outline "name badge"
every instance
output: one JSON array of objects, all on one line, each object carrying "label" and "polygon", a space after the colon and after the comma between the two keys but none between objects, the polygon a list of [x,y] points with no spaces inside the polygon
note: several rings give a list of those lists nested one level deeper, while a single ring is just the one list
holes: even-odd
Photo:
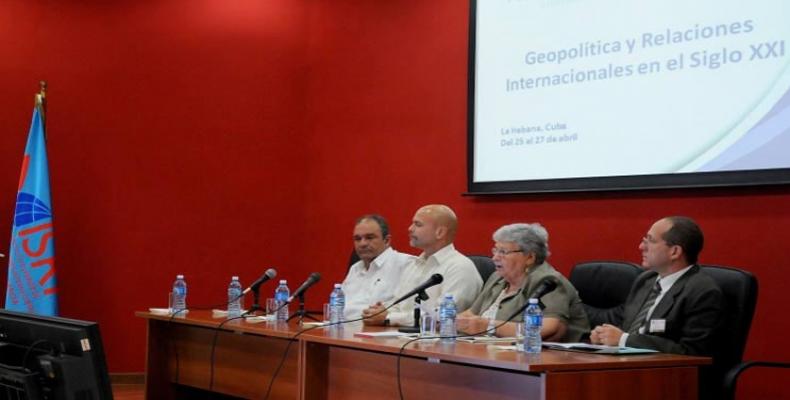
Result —
[{"label": "name badge", "polygon": [[664,319],[656,319],[650,321],[650,325],[649,330],[650,333],[661,333],[665,332],[665,328],[666,322]]}]

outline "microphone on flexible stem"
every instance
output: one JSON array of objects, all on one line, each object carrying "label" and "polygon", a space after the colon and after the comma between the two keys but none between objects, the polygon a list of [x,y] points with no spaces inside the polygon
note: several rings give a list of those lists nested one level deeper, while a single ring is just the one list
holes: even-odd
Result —
[{"label": "microphone on flexible stem", "polygon": [[249,310],[245,314],[251,314],[261,309],[259,302],[260,293],[259,290],[261,284],[273,278],[277,275],[276,270],[270,267],[265,273],[246,289],[242,292],[241,297],[250,291],[253,291],[253,303]]},{"label": "microphone on flexible stem", "polygon": [[300,287],[294,291],[292,295],[288,298],[287,303],[291,303],[294,299],[302,295],[312,286],[320,280],[321,276],[319,273],[315,272],[310,275]]},{"label": "microphone on flexible stem", "polygon": [[443,282],[443,275],[436,273],[430,277],[423,283],[414,289],[413,289],[391,304],[394,305],[399,303],[409,298],[414,295],[419,293],[431,287],[439,284]]},{"label": "microphone on flexible stem", "polygon": [[[541,310],[545,309],[545,305],[541,301],[542,297],[556,289],[558,282],[554,279],[546,279],[539,284],[534,293],[530,298],[537,298]],[[525,311],[525,309],[529,306],[529,302],[527,302],[510,316],[507,320],[508,322]]]},{"label": "microphone on flexible stem", "polygon": [[428,300],[426,289],[439,284],[443,281],[443,276],[440,274],[433,274],[429,279],[394,302],[393,305],[411,297],[416,294],[415,303],[417,303],[413,311],[414,321],[414,325],[411,327],[403,327],[399,329],[400,332],[409,333],[420,333],[420,313],[421,301]]},{"label": "microphone on flexible stem", "polygon": [[[536,298],[540,301],[541,298],[552,291],[555,290],[558,284],[556,280],[552,279],[547,279],[542,281],[540,285],[536,288],[534,295],[530,298]],[[541,309],[544,309],[546,307],[540,302]]]},{"label": "microphone on flexible stem", "polygon": [[312,286],[320,280],[321,274],[313,272],[300,287],[286,300],[285,304],[291,303],[294,299],[299,298],[298,310],[290,316],[288,317],[288,321],[294,318],[298,318],[300,325],[305,317],[318,321],[317,319],[311,316],[309,312],[305,310],[305,292]]},{"label": "microphone on flexible stem", "polygon": [[264,274],[255,281],[247,288],[241,293],[244,295],[251,291],[257,291],[260,285],[273,278],[276,277],[277,273],[275,269],[269,268]]}]

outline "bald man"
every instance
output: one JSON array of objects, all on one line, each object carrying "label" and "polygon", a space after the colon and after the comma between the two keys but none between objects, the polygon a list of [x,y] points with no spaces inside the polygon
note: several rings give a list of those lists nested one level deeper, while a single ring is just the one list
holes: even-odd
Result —
[{"label": "bald man", "polygon": [[[399,298],[424,282],[432,275],[437,273],[443,276],[443,282],[426,290],[430,300],[423,303],[423,307],[431,310],[437,307],[445,294],[452,294],[459,313],[469,308],[482,287],[482,279],[471,260],[456,250],[453,245],[458,225],[455,213],[446,205],[427,205],[417,211],[409,228],[410,246],[424,250],[421,255],[406,266],[398,286],[395,290],[395,298]],[[385,313],[364,320],[367,325],[391,325],[410,326],[414,325],[414,308],[415,304],[413,300],[405,300]],[[371,316],[383,310],[386,305],[379,302],[362,311],[364,317]]]}]

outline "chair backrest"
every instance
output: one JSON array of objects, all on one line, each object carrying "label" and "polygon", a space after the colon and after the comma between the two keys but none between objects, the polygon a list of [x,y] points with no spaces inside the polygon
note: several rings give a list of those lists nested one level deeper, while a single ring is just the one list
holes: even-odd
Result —
[{"label": "chair backrest", "polygon": [[471,255],[467,257],[474,263],[474,264],[483,281],[486,282],[490,275],[494,272],[496,267],[492,259],[487,256]]},{"label": "chair backrest", "polygon": [[350,270],[351,266],[353,266],[356,262],[360,261],[360,259],[355,249],[352,248],[348,263],[348,270]]},{"label": "chair backrest", "polygon": [[722,290],[725,300],[724,308],[726,317],[722,329],[723,333],[719,347],[722,351],[718,355],[717,363],[726,369],[731,367],[741,362],[745,348],[756,305],[758,286],[756,277],[749,272],[729,267],[700,264],[701,271],[714,280]]},{"label": "chair backrest", "polygon": [[627,298],[632,285],[637,276],[644,271],[641,267],[633,263],[622,261],[603,261],[589,261],[576,264],[571,271],[569,280],[577,290],[582,301],[592,328],[593,327],[609,321],[605,313],[610,310],[623,304]]}]

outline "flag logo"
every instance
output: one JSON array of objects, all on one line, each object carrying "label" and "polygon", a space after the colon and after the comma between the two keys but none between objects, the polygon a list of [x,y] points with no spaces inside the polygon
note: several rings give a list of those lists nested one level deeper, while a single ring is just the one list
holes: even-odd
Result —
[{"label": "flag logo", "polygon": [[18,228],[43,219],[50,219],[52,216],[51,211],[48,205],[31,193],[20,192],[17,197],[17,202],[15,212],[14,226]]}]

